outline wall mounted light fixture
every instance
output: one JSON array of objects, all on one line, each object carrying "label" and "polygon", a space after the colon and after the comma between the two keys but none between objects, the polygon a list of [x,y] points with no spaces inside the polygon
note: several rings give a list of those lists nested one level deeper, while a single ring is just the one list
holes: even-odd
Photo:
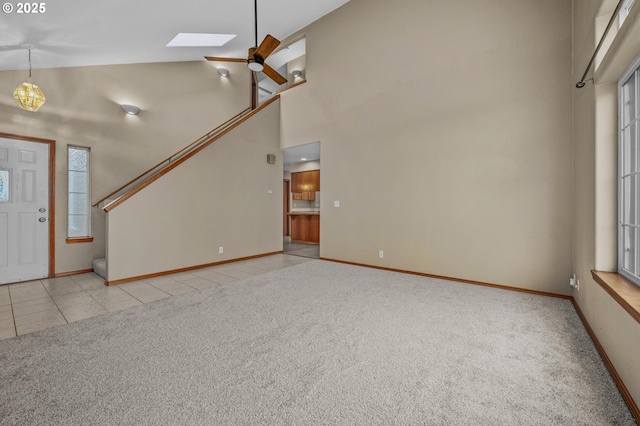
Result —
[{"label": "wall mounted light fixture", "polygon": [[302,71],[298,70],[293,70],[292,73],[292,77],[293,75],[294,79],[300,77],[302,75]]},{"label": "wall mounted light fixture", "polygon": [[28,47],[29,63],[29,78],[23,83],[13,92],[13,96],[20,105],[21,108],[28,111],[35,112],[45,103],[46,99],[41,89],[31,81],[32,70],[31,57],[31,46]]},{"label": "wall mounted light fixture", "polygon": [[121,107],[123,111],[130,115],[138,115],[141,111],[142,110],[138,107],[133,105],[123,104],[122,103]]},{"label": "wall mounted light fixture", "polygon": [[222,77],[228,77],[230,74],[229,70],[225,68],[217,68],[217,70],[218,74]]}]

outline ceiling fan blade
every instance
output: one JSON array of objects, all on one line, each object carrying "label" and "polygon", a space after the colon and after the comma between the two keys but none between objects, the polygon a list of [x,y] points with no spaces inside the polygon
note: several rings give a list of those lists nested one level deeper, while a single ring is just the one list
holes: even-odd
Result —
[{"label": "ceiling fan blade", "polygon": [[264,61],[276,48],[280,43],[280,41],[268,34],[267,35],[255,52],[254,56]]},{"label": "ceiling fan blade", "polygon": [[262,71],[265,75],[274,81],[279,85],[281,85],[287,82],[287,79],[281,75],[275,70],[265,63],[264,62],[263,67],[264,67]]},{"label": "ceiling fan blade", "polygon": [[209,61],[231,62],[241,62],[246,63],[247,59],[234,58],[230,58],[216,57],[205,56],[205,59]]}]

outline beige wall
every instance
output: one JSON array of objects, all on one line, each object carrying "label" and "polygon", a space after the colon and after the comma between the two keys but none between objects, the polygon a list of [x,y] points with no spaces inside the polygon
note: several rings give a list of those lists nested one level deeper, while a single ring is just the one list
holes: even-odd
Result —
[{"label": "beige wall", "polygon": [[[579,291],[574,291],[573,295],[606,352],[636,403],[640,403],[640,372],[637,355],[640,351],[640,325],[592,279],[590,271],[594,269],[610,271],[616,271],[616,228],[617,118],[617,83],[595,84],[589,81],[583,89],[574,89],[574,209],[574,269],[580,281]],[[574,83],[579,80],[595,48],[597,40],[595,30],[601,20],[597,17],[602,13],[600,0],[585,1],[581,0],[573,3],[574,29]],[[639,48],[635,56],[640,55]]]},{"label": "beige wall", "polygon": [[[227,64],[232,73],[229,79],[223,79],[217,73],[213,64],[203,61],[193,62],[85,67],[33,70],[33,81],[43,89],[47,103],[36,113],[20,110],[12,96],[13,90],[29,75],[27,70],[0,72],[0,132],[56,140],[56,272],[60,273],[91,268],[92,259],[105,256],[104,217],[97,209],[93,209],[92,228],[94,244],[65,244],[67,203],[66,148],[68,144],[92,147],[92,199],[97,200],[178,150],[250,105],[249,74],[243,64]],[[128,116],[118,106],[123,103],[137,104],[143,111],[137,116]]]},{"label": "beige wall", "polygon": [[[293,84],[297,83],[305,78],[306,57],[307,56],[303,55],[293,60],[287,64],[287,76],[290,82]],[[295,70],[301,71],[301,75],[295,80],[291,73]]]},{"label": "beige wall", "polygon": [[[115,280],[272,252],[282,250],[282,166],[268,164],[265,157],[270,153],[280,157],[279,102],[275,101],[247,121],[112,210],[107,215],[108,254],[107,259],[109,280]],[[223,254],[217,253],[220,246],[225,248]]]},{"label": "beige wall", "polygon": [[[571,57],[571,1],[404,1],[400,4],[381,0],[354,0],[304,30],[307,42],[306,69],[307,85],[282,93],[282,147],[322,141],[322,191],[321,256],[343,260],[558,293],[567,294],[571,265],[572,230]],[[378,259],[378,249],[385,252],[384,259]]]}]

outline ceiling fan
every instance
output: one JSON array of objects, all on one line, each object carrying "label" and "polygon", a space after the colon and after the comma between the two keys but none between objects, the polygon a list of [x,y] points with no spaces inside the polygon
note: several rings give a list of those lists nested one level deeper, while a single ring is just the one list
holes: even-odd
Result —
[{"label": "ceiling fan", "polygon": [[254,0],[254,8],[255,42],[255,46],[248,49],[248,59],[215,57],[205,56],[205,59],[209,61],[236,62],[247,62],[249,70],[256,72],[262,71],[268,77],[279,85],[286,83],[287,79],[281,75],[269,65],[265,63],[266,58],[275,50],[280,43],[276,38],[268,34],[259,46],[257,42],[257,0]]}]

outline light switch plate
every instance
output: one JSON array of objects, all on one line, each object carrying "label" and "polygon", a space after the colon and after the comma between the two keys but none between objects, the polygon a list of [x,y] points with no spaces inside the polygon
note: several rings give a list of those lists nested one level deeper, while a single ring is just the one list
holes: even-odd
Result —
[{"label": "light switch plate", "polygon": [[340,201],[334,201],[334,207],[340,207]]}]

